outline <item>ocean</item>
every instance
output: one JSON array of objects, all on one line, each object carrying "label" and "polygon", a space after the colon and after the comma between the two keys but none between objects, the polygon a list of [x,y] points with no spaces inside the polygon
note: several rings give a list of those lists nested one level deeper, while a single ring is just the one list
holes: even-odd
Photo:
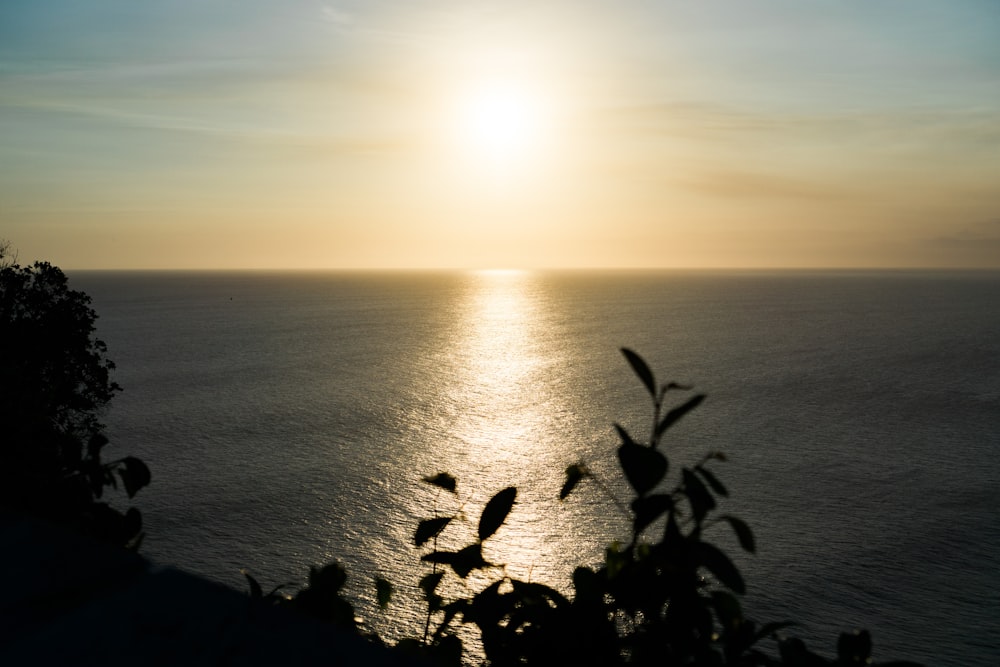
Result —
[{"label": "ocean", "polygon": [[[625,345],[644,355],[660,380],[692,384],[709,399],[669,432],[665,445],[673,474],[713,450],[728,456],[712,468],[731,490],[723,509],[746,520],[757,534],[757,554],[743,555],[724,525],[708,534],[735,559],[749,585],[744,609],[758,621],[798,620],[792,633],[829,656],[841,631],[866,627],[873,633],[876,660],[901,659],[968,667],[1000,664],[1000,272],[853,271],[353,273],[331,272],[71,272],[69,284],[90,294],[122,391],[105,417],[113,455],[137,454],[152,468],[154,482],[134,499],[145,519],[145,556],[245,590],[244,567],[267,587],[306,580],[309,566],[340,559],[349,571],[348,590],[366,624],[391,639],[420,632],[422,620],[416,581],[425,570],[412,539],[417,520],[461,508],[473,527],[485,500],[506,485],[519,486],[518,502],[504,527],[487,542],[487,559],[507,565],[508,574],[568,590],[573,566],[598,563],[608,542],[628,537],[628,523],[588,480],[565,501],[557,500],[566,465],[583,460],[621,500],[628,497],[617,467],[615,421],[642,437],[651,420],[645,392],[618,350]],[[444,470],[458,478],[459,499],[435,492],[420,477]],[[397,597],[386,612],[375,605],[374,576],[394,582]]]}]

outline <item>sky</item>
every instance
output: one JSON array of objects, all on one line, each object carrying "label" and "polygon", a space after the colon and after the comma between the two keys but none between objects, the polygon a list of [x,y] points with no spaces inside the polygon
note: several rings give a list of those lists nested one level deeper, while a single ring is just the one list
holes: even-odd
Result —
[{"label": "sky", "polygon": [[4,0],[0,5],[0,231],[24,260],[45,259],[66,269],[163,268],[631,268],[1000,267],[1000,0],[457,1],[313,0]]}]

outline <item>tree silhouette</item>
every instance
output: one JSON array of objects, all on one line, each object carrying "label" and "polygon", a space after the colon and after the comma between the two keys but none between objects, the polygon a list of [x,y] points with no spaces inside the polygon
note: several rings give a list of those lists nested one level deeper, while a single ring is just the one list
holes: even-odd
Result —
[{"label": "tree silhouette", "polygon": [[[135,547],[141,534],[141,515],[134,507],[123,513],[100,501],[106,486],[117,487],[119,477],[129,498],[150,481],[149,469],[135,456],[104,463],[100,452],[107,443],[99,417],[120,387],[110,377],[115,364],[106,358],[106,344],[94,336],[96,315],[88,295],[70,288],[62,270],[43,261],[24,267],[11,260],[0,262],[0,423],[3,429],[0,452],[3,477],[0,481],[0,503],[5,507],[68,525],[106,541]],[[9,244],[4,244],[0,260],[9,256]]]}]

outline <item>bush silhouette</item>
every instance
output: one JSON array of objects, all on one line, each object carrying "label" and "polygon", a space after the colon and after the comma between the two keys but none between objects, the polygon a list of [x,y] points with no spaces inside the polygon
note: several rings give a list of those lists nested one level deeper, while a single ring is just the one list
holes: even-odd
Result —
[{"label": "bush silhouette", "polygon": [[[648,393],[653,408],[649,440],[640,441],[618,424],[617,462],[634,496],[627,505],[615,498],[604,481],[594,476],[584,461],[569,464],[559,496],[562,502],[588,481],[615,506],[628,514],[632,527],[627,542],[613,542],[606,550],[605,561],[595,567],[583,563],[573,571],[573,596],[567,596],[549,586],[509,577],[503,565],[486,562],[482,548],[504,523],[516,504],[517,487],[502,488],[487,502],[478,518],[475,541],[457,550],[438,550],[436,538],[465,517],[464,503],[457,499],[458,511],[419,520],[414,533],[414,547],[427,550],[419,559],[431,567],[418,583],[427,606],[424,634],[397,642],[397,648],[452,667],[463,665],[463,646],[458,634],[458,623],[476,626],[488,665],[691,665],[837,667],[872,664],[872,642],[868,631],[841,634],[836,646],[837,657],[830,660],[809,650],[800,639],[780,637],[791,622],[758,623],[744,616],[739,597],[746,592],[742,575],[729,557],[706,537],[717,528],[731,530],[745,552],[756,550],[751,528],[735,515],[717,513],[717,499],[729,494],[711,466],[727,459],[721,452],[710,452],[692,466],[681,468],[672,487],[667,482],[670,464],[662,443],[667,431],[706,398],[698,393],[668,409],[666,397],[691,389],[674,383],[659,385],[645,361],[630,349],[621,351]],[[293,597],[274,592],[267,599],[313,613],[317,594],[329,598],[322,608],[340,610],[332,619],[355,629],[352,606],[340,591],[347,574],[337,563],[313,572],[308,586]],[[448,601],[439,591],[446,575],[466,580],[474,570],[496,576],[488,586]],[[458,497],[458,480],[444,472],[422,479],[426,483]],[[388,606],[393,588],[386,581],[377,581],[379,605]],[[316,575],[329,569],[336,573],[334,587]],[[264,597],[257,581],[248,576],[255,597]],[[905,667],[914,663],[887,662],[882,667]]]},{"label": "bush silhouette", "polygon": [[[115,365],[106,358],[106,345],[94,336],[96,315],[86,294],[70,289],[63,271],[42,261],[24,268],[9,260],[0,264],[0,421],[5,431],[0,451],[3,479],[0,488],[0,506],[67,525],[107,542],[136,547],[141,537],[142,517],[135,507],[123,513],[101,501],[105,487],[116,487],[119,478],[129,499],[151,480],[149,470],[138,458],[128,457],[105,463],[100,453],[108,441],[102,432],[101,414],[120,387],[109,376]],[[1,246],[0,261],[9,246]]]}]

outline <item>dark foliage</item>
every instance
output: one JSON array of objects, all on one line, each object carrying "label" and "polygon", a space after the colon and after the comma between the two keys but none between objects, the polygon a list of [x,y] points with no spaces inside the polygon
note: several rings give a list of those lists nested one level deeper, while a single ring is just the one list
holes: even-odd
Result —
[{"label": "dark foliage", "polygon": [[[734,532],[741,549],[753,554],[756,544],[750,527],[736,516],[714,514],[728,490],[709,466],[727,458],[713,451],[690,467],[681,467],[672,486],[666,482],[670,465],[662,443],[668,430],[706,398],[699,394],[665,410],[667,393],[691,388],[672,383],[657,385],[653,372],[638,354],[624,348],[624,356],[651,397],[653,417],[649,441],[639,441],[618,424],[617,461],[634,496],[628,504],[619,501],[583,461],[568,465],[559,497],[563,501],[589,479],[619,510],[628,514],[633,528],[627,543],[612,542],[602,564],[577,566],[573,576],[573,593],[570,597],[548,586],[508,577],[504,566],[485,561],[482,551],[483,542],[493,539],[515,507],[517,489],[511,486],[496,493],[486,504],[478,520],[475,541],[458,550],[439,550],[437,537],[455,523],[467,521],[460,497],[457,513],[420,520],[413,537],[416,548],[431,546],[420,558],[432,568],[419,582],[427,607],[424,635],[398,641],[397,648],[439,664],[461,667],[464,649],[456,629],[459,622],[477,627],[488,665],[705,665],[759,667],[783,665],[790,667],[872,665],[872,641],[867,631],[841,634],[834,659],[810,651],[801,640],[782,636],[792,622],[758,623],[744,616],[739,598],[746,592],[743,577],[732,560],[706,537],[720,526]],[[482,591],[460,586],[468,595],[448,601],[439,591],[446,575],[465,580],[476,570],[496,577]],[[445,472],[423,478],[423,482],[458,495],[456,479]],[[304,602],[318,591],[313,583],[296,596],[281,599],[309,612]],[[390,603],[393,587],[379,579],[376,590],[381,608]],[[333,606],[349,605],[338,588],[327,590]],[[261,597],[259,584],[251,580],[253,595]],[[893,662],[882,666],[904,667],[913,663]]]},{"label": "dark foliage", "polygon": [[[649,395],[653,414],[649,440],[642,442],[618,424],[617,460],[634,497],[626,505],[582,461],[568,465],[559,495],[561,501],[589,482],[632,520],[628,543],[611,542],[603,563],[576,567],[569,596],[543,584],[510,578],[503,565],[484,560],[483,543],[495,538],[516,505],[517,487],[508,487],[495,493],[480,512],[473,542],[457,550],[438,549],[438,536],[458,522],[467,521],[455,478],[444,472],[423,478],[428,485],[454,495],[458,511],[418,521],[413,540],[417,549],[430,549],[419,558],[431,568],[418,583],[427,606],[423,635],[398,641],[395,648],[442,665],[462,666],[465,651],[456,629],[459,622],[477,627],[489,665],[610,665],[847,666],[872,664],[873,643],[867,631],[841,634],[833,660],[811,652],[802,641],[778,634],[793,623],[758,623],[745,617],[739,600],[746,590],[741,573],[727,555],[705,537],[718,526],[728,526],[747,553],[756,550],[752,530],[736,516],[714,514],[728,490],[709,466],[726,458],[712,451],[691,467],[682,467],[669,485],[670,461],[661,444],[668,429],[705,400],[700,393],[664,412],[667,393],[691,388],[672,383],[658,385],[652,371],[638,353],[621,350]],[[105,344],[94,337],[96,315],[86,294],[69,289],[65,274],[46,262],[23,267],[8,259],[9,244],[0,243],[0,459],[0,507],[44,517],[117,544],[136,546],[141,537],[141,516],[134,507],[123,513],[101,500],[106,486],[116,488],[119,478],[129,499],[150,482],[150,472],[142,461],[132,456],[105,463],[100,454],[107,442],[99,416],[120,387],[111,379]],[[245,572],[253,599],[290,607],[382,642],[376,635],[364,633],[343,590],[348,574],[338,562],[311,569],[308,585],[293,595],[282,592],[288,583],[265,594],[257,580]],[[494,579],[480,591],[462,585],[465,595],[448,601],[439,590],[447,575],[466,580],[476,570]],[[375,581],[376,600],[381,609],[389,607],[395,588],[381,577]],[[883,667],[904,667],[910,663],[883,663]]]},{"label": "dark foliage", "polygon": [[69,288],[67,278],[60,269],[42,261],[26,267],[10,262],[0,264],[0,420],[4,431],[0,445],[3,479],[0,485],[0,505],[60,523],[115,544],[136,546],[141,535],[142,517],[135,507],[122,512],[102,501],[105,487],[117,488],[119,480],[129,499],[150,482],[150,471],[139,458],[127,457],[109,462],[102,461],[101,452],[108,441],[102,432],[101,414],[120,387],[110,378],[114,364],[106,358],[106,345],[94,336],[96,315],[86,294]]}]

